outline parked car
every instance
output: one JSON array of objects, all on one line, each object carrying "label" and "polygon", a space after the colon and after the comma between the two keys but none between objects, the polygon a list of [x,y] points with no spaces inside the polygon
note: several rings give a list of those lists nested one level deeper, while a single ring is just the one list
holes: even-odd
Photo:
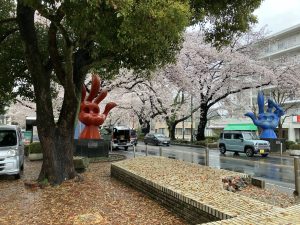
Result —
[{"label": "parked car", "polygon": [[162,134],[157,134],[159,133],[152,134],[148,133],[144,138],[144,143],[146,144],[163,145],[169,146],[170,144],[170,138],[169,138]]},{"label": "parked car", "polygon": [[126,150],[128,150],[128,147],[130,147],[134,145],[131,143],[130,134],[131,129],[129,127],[125,126],[117,126],[113,128],[112,139],[112,148],[115,149],[119,149],[117,148],[122,147]]},{"label": "parked car", "polygon": [[24,168],[24,144],[22,140],[22,135],[21,130],[18,126],[12,125],[1,125],[0,128],[0,175],[14,175],[16,179],[19,179]]},{"label": "parked car", "polygon": [[248,157],[252,157],[255,154],[259,154],[264,157],[265,157],[269,154],[270,150],[270,143],[267,141],[263,140],[259,140],[259,138],[254,132],[240,131],[225,131],[220,134],[219,144],[219,149],[222,154],[225,154],[226,151],[232,151],[237,153],[241,152],[246,154]]},{"label": "parked car", "polygon": [[136,130],[132,129],[130,131],[130,139],[132,144],[136,146],[137,144],[137,139],[138,141],[137,134]]}]

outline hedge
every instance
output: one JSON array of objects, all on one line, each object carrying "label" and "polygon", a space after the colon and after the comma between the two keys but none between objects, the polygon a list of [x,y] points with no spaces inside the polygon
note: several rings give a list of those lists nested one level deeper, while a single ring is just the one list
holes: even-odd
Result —
[{"label": "hedge", "polygon": [[190,144],[202,146],[202,147],[207,146],[210,148],[218,148],[218,144],[215,140],[214,142],[212,137],[210,140],[209,140],[195,141],[192,143],[190,141],[186,140],[179,139],[173,140],[172,139],[171,144],[173,143],[176,144]]},{"label": "hedge", "polygon": [[293,144],[289,146],[289,149],[294,150],[300,150],[300,144]]},{"label": "hedge", "polygon": [[286,149],[290,149],[291,146],[297,144],[293,141],[286,141]]},{"label": "hedge", "polygon": [[40,142],[34,142],[30,144],[29,147],[29,154],[32,153],[42,153],[42,148]]}]

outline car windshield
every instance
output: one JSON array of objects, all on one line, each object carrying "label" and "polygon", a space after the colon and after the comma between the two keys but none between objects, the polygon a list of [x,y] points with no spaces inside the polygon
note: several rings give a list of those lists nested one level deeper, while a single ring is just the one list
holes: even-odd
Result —
[{"label": "car windshield", "polygon": [[17,145],[16,131],[12,130],[0,130],[0,147],[9,146],[13,146]]},{"label": "car windshield", "polygon": [[154,134],[155,137],[160,138],[165,138],[166,136],[162,134]]},{"label": "car windshield", "polygon": [[243,133],[243,138],[246,140],[259,140],[259,137],[254,133],[249,133],[251,132],[247,133]]}]

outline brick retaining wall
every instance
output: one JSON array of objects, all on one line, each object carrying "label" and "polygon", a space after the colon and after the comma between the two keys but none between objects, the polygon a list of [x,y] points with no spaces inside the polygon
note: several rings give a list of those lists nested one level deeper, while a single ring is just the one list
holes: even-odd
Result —
[{"label": "brick retaining wall", "polygon": [[224,190],[222,183],[222,178],[230,176],[249,177],[245,174],[211,168],[186,162],[160,157],[151,157],[140,157],[133,159],[121,161],[111,164],[111,176],[116,178],[125,183],[126,183],[149,196],[190,223],[193,224],[205,223],[214,221],[225,220],[236,217],[252,214],[256,212],[266,212],[279,209],[279,207],[273,206],[242,195]]},{"label": "brick retaining wall", "polygon": [[215,221],[222,219],[231,218],[231,216],[227,215],[202,204],[186,197],[171,190],[163,187],[150,181],[143,178],[135,175],[129,172],[114,165],[111,165],[111,176],[125,183],[126,183],[147,195],[158,202],[165,207],[183,218],[187,221],[192,224],[204,223],[208,222]]},{"label": "brick retaining wall", "polygon": [[281,225],[285,224],[290,225],[299,225],[300,223],[300,205],[296,205],[288,208],[283,209],[283,208],[276,209],[272,211],[259,213],[255,213],[250,215],[239,216],[235,218],[216,222],[206,223],[206,225],[247,225],[260,224],[265,225],[270,224],[274,225],[276,224]]}]

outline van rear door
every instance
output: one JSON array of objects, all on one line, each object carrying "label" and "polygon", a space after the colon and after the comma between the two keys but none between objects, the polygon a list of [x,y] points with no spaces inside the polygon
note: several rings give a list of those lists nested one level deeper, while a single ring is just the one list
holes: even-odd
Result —
[{"label": "van rear door", "polygon": [[113,131],[113,142],[118,144],[122,146],[123,145],[127,145],[127,143],[130,143],[130,129],[118,129],[114,128]]}]

